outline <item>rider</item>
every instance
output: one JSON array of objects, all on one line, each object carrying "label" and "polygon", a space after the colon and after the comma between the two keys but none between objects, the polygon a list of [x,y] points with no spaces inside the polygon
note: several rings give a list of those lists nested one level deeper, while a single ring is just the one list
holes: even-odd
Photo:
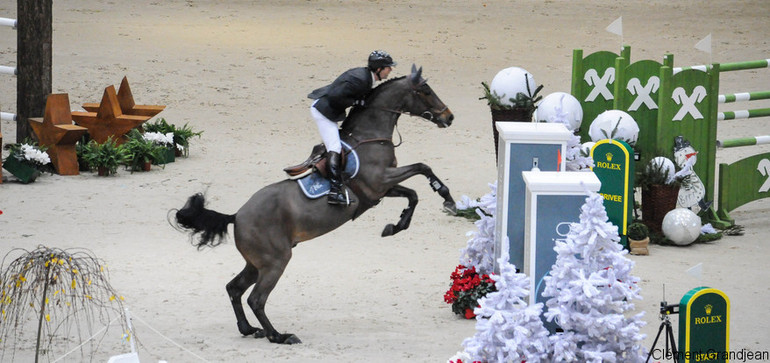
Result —
[{"label": "rider", "polygon": [[315,100],[310,108],[311,115],[315,119],[320,134],[327,151],[327,164],[331,186],[328,196],[328,204],[347,204],[347,197],[342,193],[341,146],[337,122],[343,121],[346,116],[346,109],[356,104],[362,104],[365,97],[370,91],[376,81],[381,81],[387,78],[396,63],[386,51],[376,50],[369,55],[368,66],[349,69],[334,80],[331,84],[313,91],[308,97]]}]

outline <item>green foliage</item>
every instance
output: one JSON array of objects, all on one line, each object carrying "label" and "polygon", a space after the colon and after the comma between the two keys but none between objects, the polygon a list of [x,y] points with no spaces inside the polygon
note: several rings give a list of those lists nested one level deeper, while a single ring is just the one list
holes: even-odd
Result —
[{"label": "green foliage", "polygon": [[131,171],[141,170],[144,163],[151,162],[164,163],[165,161],[164,154],[166,147],[156,144],[149,140],[144,139],[142,133],[135,129],[133,129],[128,135],[128,141],[124,143],[121,147],[124,148],[127,154],[127,165]]},{"label": "green foliage", "polygon": [[183,126],[179,127],[173,124],[169,124],[164,118],[160,118],[153,123],[146,123],[143,128],[148,132],[157,132],[165,134],[171,132],[174,136],[174,143],[182,146],[184,150],[183,152],[186,157],[189,152],[189,142],[192,137],[200,137],[203,131],[194,131],[186,122]]},{"label": "green foliage", "polygon": [[502,101],[502,96],[493,91],[491,91],[489,85],[484,82],[481,82],[484,90],[484,96],[478,99],[486,99],[491,109],[500,110],[525,109],[532,113],[536,108],[536,103],[542,99],[542,96],[538,96],[538,94],[542,89],[544,85],[540,85],[533,94],[529,87],[529,82],[526,83],[527,91],[528,94],[518,93],[515,96],[508,99],[512,105],[504,104]]},{"label": "green foliage", "polygon": [[82,149],[82,156],[84,160],[89,166],[91,170],[101,167],[106,169],[108,171],[108,175],[115,174],[119,165],[126,164],[129,160],[129,155],[126,149],[121,146],[118,146],[111,136],[105,143],[100,144],[93,140],[89,141]]},{"label": "green foliage", "polygon": [[[640,168],[637,174],[636,186],[646,190],[652,185],[668,185],[677,187],[681,186],[681,180],[675,179],[671,182],[668,181],[668,175],[666,172],[662,163],[656,163],[650,162],[644,167]],[[674,163],[675,172],[679,172],[679,167]]]},{"label": "green foliage", "polygon": [[630,239],[636,240],[638,241],[643,240],[649,236],[649,231],[648,227],[644,224],[640,222],[633,222],[628,226],[628,230],[627,237]]}]

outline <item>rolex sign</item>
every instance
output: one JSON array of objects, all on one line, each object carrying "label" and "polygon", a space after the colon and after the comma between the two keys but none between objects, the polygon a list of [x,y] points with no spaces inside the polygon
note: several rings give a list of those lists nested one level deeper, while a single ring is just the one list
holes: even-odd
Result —
[{"label": "rolex sign", "polygon": [[627,248],[627,226],[631,221],[634,202],[633,197],[634,175],[634,151],[626,142],[610,139],[597,141],[590,152],[594,162],[593,171],[602,183],[599,193],[604,199],[604,205],[610,222],[618,227],[618,231],[623,245]]}]

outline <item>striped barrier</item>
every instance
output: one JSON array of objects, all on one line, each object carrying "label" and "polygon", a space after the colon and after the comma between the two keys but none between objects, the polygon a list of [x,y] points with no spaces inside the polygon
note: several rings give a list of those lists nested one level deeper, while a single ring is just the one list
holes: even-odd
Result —
[{"label": "striped barrier", "polygon": [[[745,170],[759,171],[760,179],[749,181],[758,185],[723,181],[722,169],[729,170],[730,166],[721,165],[717,169],[716,152],[717,148],[770,144],[770,136],[763,136],[717,141],[717,123],[722,120],[743,119],[770,116],[770,108],[761,108],[719,112],[718,104],[770,99],[770,91],[748,92],[729,94],[719,94],[720,73],[770,67],[770,59],[673,68],[673,55],[667,54],[662,63],[650,60],[643,60],[629,64],[630,50],[624,46],[624,52],[610,61],[612,55],[607,52],[598,52],[583,58],[581,50],[573,50],[572,93],[585,109],[589,107],[594,115],[610,109],[622,110],[630,114],[638,123],[640,130],[638,144],[641,163],[662,152],[662,156],[673,157],[673,141],[676,136],[683,136],[700,154],[694,170],[705,186],[705,202],[714,201],[719,203],[704,214],[703,219],[718,228],[725,228],[735,224],[728,212],[749,201],[770,196],[760,193],[751,193],[737,189],[763,189],[760,185],[769,184],[762,179],[762,171],[767,171],[767,179],[770,180],[770,159],[761,164],[769,166],[767,170],[757,165],[750,168],[742,166]],[[611,99],[615,102],[609,108],[605,102],[596,103],[594,99]],[[589,129],[591,116],[585,118],[581,129]],[[607,57],[594,64],[586,63],[599,55]],[[591,97],[598,93],[603,97]],[[581,133],[583,141],[588,138]],[[728,190],[731,184],[734,190]]]},{"label": "striped barrier", "polygon": [[[756,200],[770,197],[770,153],[765,153],[748,157],[732,163],[719,163],[719,170],[718,205],[717,215],[720,220],[735,224],[734,220],[728,213],[743,205]],[[770,116],[770,108],[758,108],[753,109],[719,112],[715,115],[718,121],[737,119],[745,119]],[[758,91],[718,95],[718,103],[743,102],[770,99],[770,91]],[[717,142],[718,147],[723,148],[739,147],[770,144],[770,135],[730,139]],[[764,68],[770,68],[770,59],[719,64],[719,72],[723,72]]]}]

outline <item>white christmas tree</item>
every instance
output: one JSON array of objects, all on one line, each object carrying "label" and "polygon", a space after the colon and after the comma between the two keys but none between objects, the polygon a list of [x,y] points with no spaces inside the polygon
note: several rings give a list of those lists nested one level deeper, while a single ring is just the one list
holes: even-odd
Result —
[{"label": "white christmas tree", "polygon": [[603,198],[598,193],[591,193],[581,208],[580,223],[572,223],[570,231],[564,240],[556,242],[557,258],[549,276],[545,277],[546,287],[542,296],[549,298],[546,302],[547,309],[545,316],[550,321],[554,321],[565,331],[551,336],[553,362],[641,362],[646,354],[641,344],[645,336],[639,332],[644,323],[642,319],[643,313],[627,317],[624,315],[634,309],[633,300],[640,300],[638,278],[631,275],[634,262],[625,257],[627,253],[619,243],[617,227],[609,223],[603,204]]},{"label": "white christmas tree", "polygon": [[475,224],[479,230],[468,232],[469,239],[466,248],[460,250],[460,264],[469,267],[476,267],[476,271],[480,274],[489,274],[493,272],[494,266],[494,238],[496,206],[496,184],[488,184],[492,191],[476,201],[474,201],[464,195],[458,205],[458,209],[475,208],[476,213],[481,217]]},{"label": "white christmas tree", "polygon": [[480,306],[475,309],[476,319],[476,331],[475,335],[463,341],[465,353],[475,361],[490,362],[536,362],[547,361],[549,349],[549,332],[544,327],[541,318],[543,303],[527,306],[529,280],[526,275],[516,272],[515,266],[509,263],[508,255],[505,251],[498,261],[500,268],[500,274],[490,276],[495,282],[497,291],[490,293],[478,301]]},{"label": "white christmas tree", "polygon": [[582,153],[582,146],[580,142],[580,137],[576,135],[572,135],[568,141],[566,146],[565,165],[565,169],[568,171],[589,171],[594,166],[593,159],[589,156]]}]

